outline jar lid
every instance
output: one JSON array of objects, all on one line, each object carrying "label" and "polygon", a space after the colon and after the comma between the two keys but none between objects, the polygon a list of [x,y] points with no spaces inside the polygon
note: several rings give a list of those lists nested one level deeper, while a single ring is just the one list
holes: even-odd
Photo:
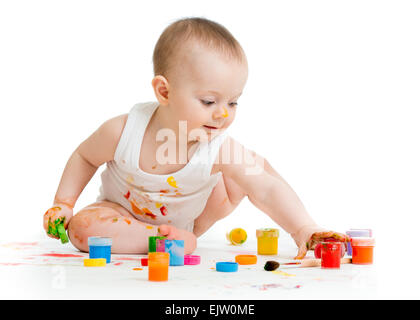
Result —
[{"label": "jar lid", "polygon": [[260,229],[257,229],[256,232],[256,236],[259,237],[279,237],[279,229],[271,228],[264,228]]},{"label": "jar lid", "polygon": [[372,237],[372,230],[370,229],[348,229],[350,230],[346,231],[346,234],[351,237]]},{"label": "jar lid", "polygon": [[111,246],[112,244],[112,238],[108,237],[88,237],[88,246]]},{"label": "jar lid", "polygon": [[351,242],[352,246],[374,246],[375,244],[375,239],[371,237],[353,237],[355,238],[351,238]]}]

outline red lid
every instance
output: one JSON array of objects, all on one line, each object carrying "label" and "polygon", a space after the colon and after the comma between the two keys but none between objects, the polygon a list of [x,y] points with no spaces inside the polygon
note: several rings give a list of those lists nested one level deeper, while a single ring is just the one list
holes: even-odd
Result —
[{"label": "red lid", "polygon": [[353,237],[355,238],[351,238],[351,242],[352,246],[374,246],[375,244],[375,239],[370,237]]}]

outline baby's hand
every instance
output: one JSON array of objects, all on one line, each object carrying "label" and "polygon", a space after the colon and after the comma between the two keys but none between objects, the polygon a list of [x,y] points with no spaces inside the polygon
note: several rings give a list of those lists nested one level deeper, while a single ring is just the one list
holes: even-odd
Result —
[{"label": "baby's hand", "polygon": [[64,204],[58,204],[60,203],[56,204],[51,208],[47,210],[43,217],[43,226],[48,236],[55,239],[59,239],[59,237],[48,233],[48,225],[49,221],[53,222],[60,218],[64,218],[64,222],[63,224],[65,229],[67,229],[68,224],[73,215],[73,209],[68,206]]},{"label": "baby's hand", "polygon": [[298,247],[298,254],[294,259],[303,259],[305,256],[308,250],[313,250],[317,244],[323,241],[328,238],[334,238],[341,242],[346,242],[351,240],[347,235],[340,233],[328,230],[318,227],[307,227],[302,229],[296,234],[292,235]]}]

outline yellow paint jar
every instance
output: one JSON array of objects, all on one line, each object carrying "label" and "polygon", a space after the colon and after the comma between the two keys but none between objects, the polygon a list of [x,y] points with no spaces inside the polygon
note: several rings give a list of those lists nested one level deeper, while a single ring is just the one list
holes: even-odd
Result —
[{"label": "yellow paint jar", "polygon": [[256,232],[257,239],[258,245],[258,254],[261,255],[277,255],[278,247],[278,243],[279,231],[278,229],[270,228],[264,228],[262,229],[257,229]]}]

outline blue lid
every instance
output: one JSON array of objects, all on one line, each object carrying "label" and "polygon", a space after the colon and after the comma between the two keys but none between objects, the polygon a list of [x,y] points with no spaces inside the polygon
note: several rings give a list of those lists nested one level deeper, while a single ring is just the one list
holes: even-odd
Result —
[{"label": "blue lid", "polygon": [[112,238],[108,237],[88,237],[88,246],[111,246],[112,244]]},{"label": "blue lid", "polygon": [[216,265],[216,271],[223,272],[234,272],[238,271],[238,263],[234,262],[217,262]]}]

